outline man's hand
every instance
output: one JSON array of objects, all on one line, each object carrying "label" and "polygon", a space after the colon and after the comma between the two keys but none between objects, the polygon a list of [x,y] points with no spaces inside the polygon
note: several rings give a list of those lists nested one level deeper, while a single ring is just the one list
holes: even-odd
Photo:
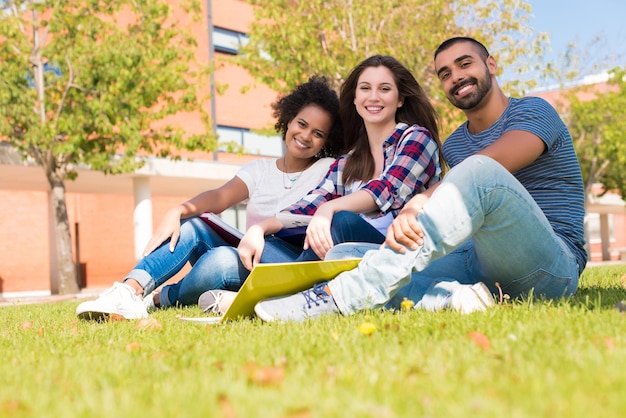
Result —
[{"label": "man's hand", "polygon": [[385,244],[397,252],[405,253],[407,248],[411,250],[417,250],[423,243],[423,231],[420,224],[417,221],[417,216],[428,197],[423,195],[417,195],[407,203],[394,220],[388,229]]}]

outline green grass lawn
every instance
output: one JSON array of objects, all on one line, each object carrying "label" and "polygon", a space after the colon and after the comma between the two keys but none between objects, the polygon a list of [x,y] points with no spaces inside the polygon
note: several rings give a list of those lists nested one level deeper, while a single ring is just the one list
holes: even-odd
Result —
[{"label": "green grass lawn", "polygon": [[[201,316],[198,308],[172,309],[152,314],[153,322],[126,321],[103,323],[78,322],[73,313],[78,302],[20,305],[0,308],[0,416],[21,417],[409,417],[618,417],[626,415],[626,316],[612,306],[626,297],[626,290],[619,281],[626,272],[626,265],[587,268],[576,297],[558,302],[528,301],[504,303],[485,312],[463,315],[453,312],[367,312],[351,317],[327,317],[303,323],[265,324],[253,319],[220,325],[202,325],[180,321],[177,316]],[[371,322],[376,329],[368,335],[362,324]]]}]

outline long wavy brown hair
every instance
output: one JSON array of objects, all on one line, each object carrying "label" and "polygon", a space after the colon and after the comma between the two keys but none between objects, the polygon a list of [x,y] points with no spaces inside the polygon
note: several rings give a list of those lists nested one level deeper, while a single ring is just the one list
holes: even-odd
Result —
[{"label": "long wavy brown hair", "polygon": [[359,77],[366,68],[384,66],[391,71],[398,89],[400,98],[403,102],[403,106],[397,109],[395,117],[396,123],[403,122],[410,126],[415,124],[428,129],[432,137],[439,146],[439,158],[443,168],[444,161],[441,152],[441,142],[439,138],[438,121],[438,115],[425,93],[411,72],[396,59],[390,56],[374,55],[364,60],[353,69],[342,85],[340,91],[340,114],[344,131],[344,141],[347,151],[353,152],[346,162],[343,179],[344,183],[355,181],[367,182],[374,176],[375,164],[371,151],[363,119],[357,112],[354,105],[355,93]]}]

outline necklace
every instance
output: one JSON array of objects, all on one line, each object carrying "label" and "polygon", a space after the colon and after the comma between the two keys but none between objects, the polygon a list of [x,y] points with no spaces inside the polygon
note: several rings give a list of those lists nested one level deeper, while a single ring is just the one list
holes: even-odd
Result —
[{"label": "necklace", "polygon": [[295,176],[291,177],[288,172],[288,170],[286,162],[286,158],[284,158],[283,161],[284,168],[283,175],[283,186],[285,190],[289,190],[293,188],[295,184],[302,175],[308,166],[304,168],[304,170],[299,172],[295,173],[294,172]]}]

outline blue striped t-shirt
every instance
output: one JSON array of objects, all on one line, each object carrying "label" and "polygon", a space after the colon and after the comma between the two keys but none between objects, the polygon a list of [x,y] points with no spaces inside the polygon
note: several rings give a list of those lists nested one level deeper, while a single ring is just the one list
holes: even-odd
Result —
[{"label": "blue striped t-shirt", "polygon": [[584,248],[584,190],[580,168],[569,131],[554,108],[543,99],[535,97],[510,98],[507,108],[498,120],[486,130],[476,135],[470,134],[465,123],[455,130],[443,143],[442,150],[445,160],[452,167],[491,144],[508,131],[515,130],[527,131],[539,137],[546,144],[546,151],[531,164],[513,174],[528,191],[546,216],[558,236],[562,238],[577,258],[581,273],[587,261],[587,254]]}]

